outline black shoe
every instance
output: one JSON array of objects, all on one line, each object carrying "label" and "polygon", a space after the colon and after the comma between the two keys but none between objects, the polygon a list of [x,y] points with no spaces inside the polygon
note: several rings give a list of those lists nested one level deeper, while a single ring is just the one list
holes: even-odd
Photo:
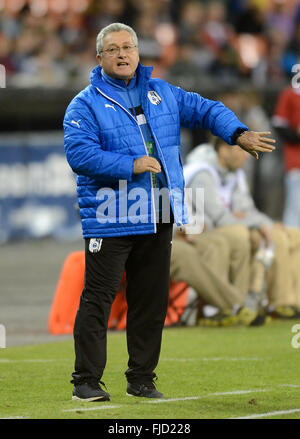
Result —
[{"label": "black shoe", "polygon": [[[98,383],[86,383],[88,382],[80,384],[74,385],[73,392],[72,400],[77,401],[91,402],[94,401],[109,401],[110,397],[109,393],[105,392]],[[100,382],[101,384],[105,386],[103,382]]]},{"label": "black shoe", "polygon": [[136,383],[129,383],[128,381],[126,395],[129,396],[134,396],[150,398],[163,398],[163,394],[157,390],[153,382],[148,383],[144,384]]},{"label": "black shoe", "polygon": [[257,314],[256,318],[248,325],[252,327],[255,326],[261,326],[269,323],[272,319],[270,315],[267,315],[267,313],[265,309],[260,309]]}]

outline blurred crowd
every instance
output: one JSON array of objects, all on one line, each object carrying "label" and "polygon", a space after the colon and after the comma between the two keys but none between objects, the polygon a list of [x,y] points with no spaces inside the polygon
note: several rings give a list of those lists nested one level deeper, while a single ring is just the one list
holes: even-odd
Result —
[{"label": "blurred crowd", "polygon": [[95,37],[102,27],[112,22],[123,22],[134,27],[138,35],[142,61],[147,65],[154,64],[154,76],[159,76],[165,79],[182,72],[186,74],[197,75],[201,81],[217,80],[223,83],[244,79],[256,86],[261,86],[279,81],[286,82],[290,79],[292,66],[298,63],[300,43],[300,6],[298,0],[119,0],[0,0],[0,63],[6,67],[7,85],[17,87],[32,87],[36,86],[49,87],[83,86],[88,83],[90,70],[95,64]]}]

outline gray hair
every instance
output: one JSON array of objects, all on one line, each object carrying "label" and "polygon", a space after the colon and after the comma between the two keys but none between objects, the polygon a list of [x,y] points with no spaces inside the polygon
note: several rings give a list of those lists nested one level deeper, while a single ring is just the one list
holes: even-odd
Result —
[{"label": "gray hair", "polygon": [[138,39],[135,31],[129,26],[122,23],[112,23],[101,30],[97,36],[96,41],[96,48],[97,54],[100,54],[103,48],[103,41],[104,37],[110,33],[115,32],[126,31],[130,34],[135,45],[138,46]]}]

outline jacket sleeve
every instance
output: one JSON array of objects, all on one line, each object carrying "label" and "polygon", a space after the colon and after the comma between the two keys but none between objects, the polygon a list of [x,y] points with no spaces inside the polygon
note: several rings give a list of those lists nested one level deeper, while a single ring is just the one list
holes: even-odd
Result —
[{"label": "jacket sleeve", "polygon": [[177,102],[179,110],[181,125],[187,128],[193,128],[198,127],[210,130],[214,135],[222,138],[227,143],[231,145],[233,144],[233,136],[236,130],[240,128],[248,131],[248,127],[240,121],[232,111],[226,107],[219,101],[215,101],[207,99],[196,93],[192,92],[187,92],[180,88],[169,84]]},{"label": "jacket sleeve", "polygon": [[131,181],[133,173],[133,164],[135,157],[128,155],[120,154],[108,151],[102,149],[99,138],[99,128],[97,122],[87,104],[79,102],[75,100],[67,108],[63,123],[64,131],[64,144],[67,161],[74,172],[79,175],[83,175],[95,178],[103,176],[115,179],[122,179]]}]

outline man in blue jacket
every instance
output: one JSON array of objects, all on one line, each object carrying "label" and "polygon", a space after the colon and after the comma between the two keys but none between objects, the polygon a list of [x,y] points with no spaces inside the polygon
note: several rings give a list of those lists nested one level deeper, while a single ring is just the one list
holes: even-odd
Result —
[{"label": "man in blue jacket", "polygon": [[75,369],[72,375],[73,400],[95,401],[109,400],[110,396],[100,385],[106,362],[107,327],[111,306],[119,286],[122,274],[125,269],[127,282],[126,297],[128,306],[127,325],[128,368],[125,373],[127,381],[127,395],[154,398],[164,397],[154,386],[155,371],[159,359],[162,334],[168,303],[170,258],[172,238],[172,224],[182,225],[188,222],[184,202],[184,181],[180,155],[180,126],[191,128],[199,126],[222,138],[230,144],[238,144],[257,158],[257,151],[271,151],[273,140],[267,137],[269,133],[252,132],[228,109],[222,103],[205,99],[196,93],[187,92],[160,79],[151,79],[152,68],[142,66],[139,62],[138,41],[133,29],[123,24],[114,23],[101,30],[97,37],[97,58],[99,65],[91,72],[91,83],[72,100],[67,109],[64,120],[66,158],[77,177],[77,189],[86,255],[85,282],[74,326],[75,354]]}]

